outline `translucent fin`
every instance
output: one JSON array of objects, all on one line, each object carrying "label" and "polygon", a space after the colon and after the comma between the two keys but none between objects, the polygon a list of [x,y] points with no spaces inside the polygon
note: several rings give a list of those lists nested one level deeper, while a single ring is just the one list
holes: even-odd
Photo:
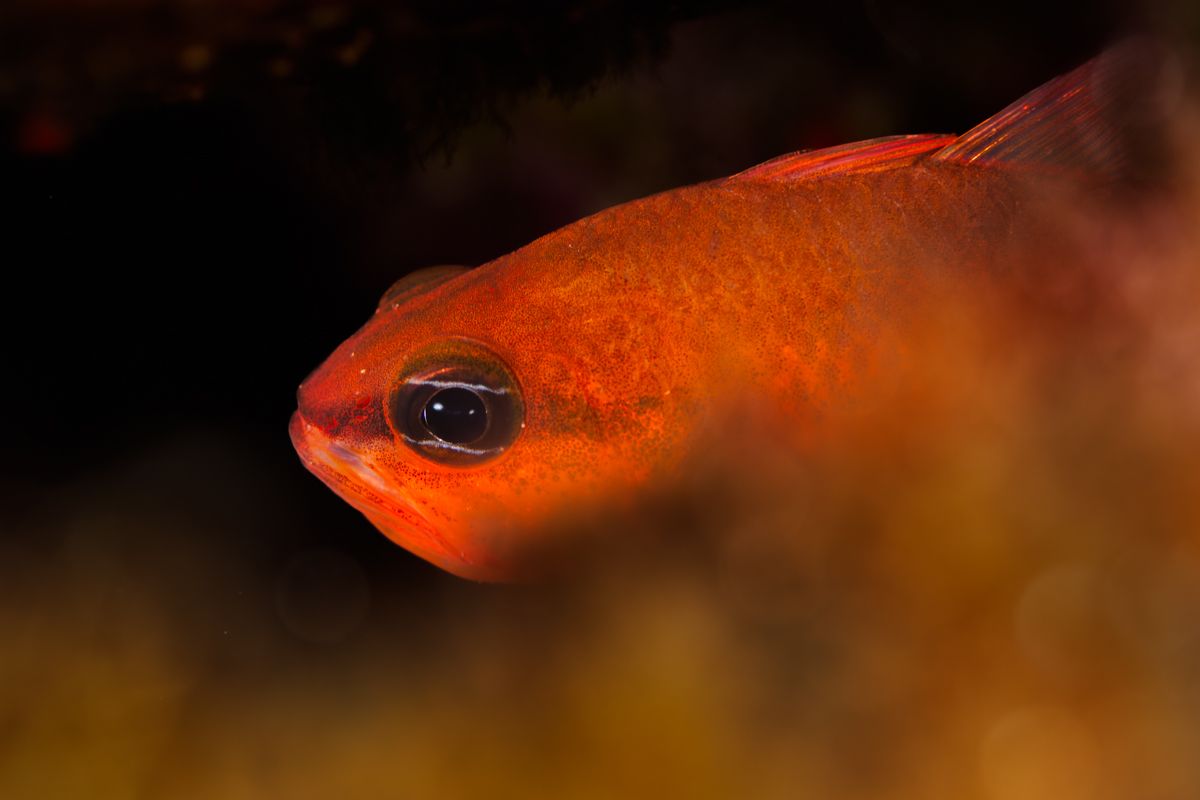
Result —
[{"label": "translucent fin", "polygon": [[469,267],[456,265],[441,265],[417,269],[396,281],[383,294],[377,306],[376,313],[396,308],[413,297],[428,291],[443,283],[469,271]]},{"label": "translucent fin", "polygon": [[781,156],[732,176],[730,181],[797,181],[823,175],[874,172],[909,165],[929,152],[938,150],[955,141],[953,135],[923,134],[919,135],[885,137],[813,151],[804,151]]},{"label": "translucent fin", "polygon": [[1145,173],[1156,133],[1165,122],[1166,109],[1161,90],[1166,55],[1148,42],[1135,40],[1113,48],[1071,72],[1046,83],[971,130],[929,159],[981,165],[1000,164],[1040,167],[1052,172],[1072,173],[1102,181],[1118,181]]}]

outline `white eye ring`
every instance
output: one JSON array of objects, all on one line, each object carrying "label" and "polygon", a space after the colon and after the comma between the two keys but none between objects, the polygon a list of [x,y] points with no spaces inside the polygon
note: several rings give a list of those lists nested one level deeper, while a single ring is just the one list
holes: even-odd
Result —
[{"label": "white eye ring", "polygon": [[489,456],[496,455],[503,451],[503,447],[485,448],[474,448],[464,445],[457,444],[434,438],[416,439],[406,435],[402,437],[407,444],[421,448],[434,448],[452,451],[473,456]]},{"label": "white eye ring", "polygon": [[435,379],[412,380],[408,381],[409,385],[440,389],[461,389],[478,393],[483,393],[501,395],[509,394],[509,390],[504,387],[493,387],[475,383],[450,380]]}]

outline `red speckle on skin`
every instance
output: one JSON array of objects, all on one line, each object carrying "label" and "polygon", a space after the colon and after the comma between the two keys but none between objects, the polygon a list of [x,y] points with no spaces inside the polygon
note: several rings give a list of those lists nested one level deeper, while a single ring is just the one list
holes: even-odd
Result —
[{"label": "red speckle on skin", "polygon": [[372,414],[373,398],[368,395],[362,395],[354,402],[354,410],[351,416],[351,421],[356,424],[364,422],[370,418]]}]

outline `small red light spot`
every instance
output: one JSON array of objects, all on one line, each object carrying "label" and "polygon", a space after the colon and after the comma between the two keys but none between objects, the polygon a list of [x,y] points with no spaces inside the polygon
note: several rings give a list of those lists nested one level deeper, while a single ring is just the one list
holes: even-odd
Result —
[{"label": "small red light spot", "polygon": [[41,156],[60,155],[70,148],[72,141],[71,133],[64,122],[53,115],[45,112],[31,112],[20,122],[17,132],[16,143],[17,149],[24,154]]}]

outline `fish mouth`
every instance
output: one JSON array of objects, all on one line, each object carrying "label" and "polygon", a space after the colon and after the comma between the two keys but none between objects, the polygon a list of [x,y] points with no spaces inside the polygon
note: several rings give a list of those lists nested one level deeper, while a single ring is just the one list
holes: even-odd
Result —
[{"label": "fish mouth", "polygon": [[320,427],[308,421],[299,410],[290,419],[289,434],[293,445],[307,469],[391,539],[418,556],[452,573],[477,580],[497,580],[492,570],[468,557],[466,553],[452,545],[420,510],[411,495],[401,487],[387,483],[364,456],[331,439]]}]

